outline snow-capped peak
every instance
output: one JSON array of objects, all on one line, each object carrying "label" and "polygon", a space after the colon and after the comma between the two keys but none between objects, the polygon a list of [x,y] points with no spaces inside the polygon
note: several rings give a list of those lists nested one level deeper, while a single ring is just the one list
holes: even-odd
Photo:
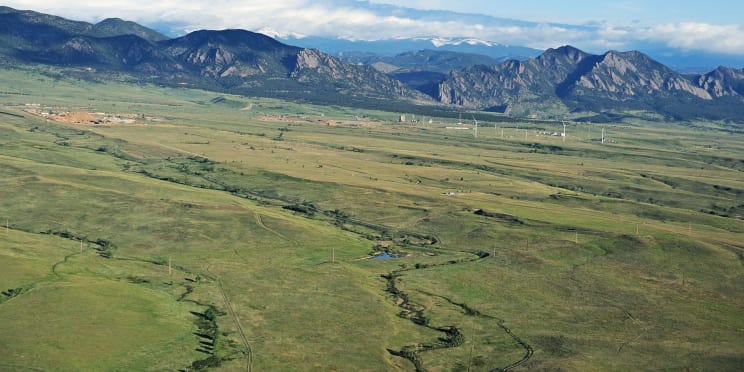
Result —
[{"label": "snow-capped peak", "polygon": [[486,41],[473,38],[452,39],[446,38],[432,38],[430,40],[433,45],[438,48],[448,45],[455,45],[455,46],[464,44],[473,45],[482,45],[491,47],[497,44]]},{"label": "snow-capped peak", "polygon": [[277,38],[286,39],[290,38],[299,39],[306,37],[306,35],[301,34],[297,33],[287,32],[278,31],[269,27],[264,27],[256,31],[257,32],[276,39]]}]

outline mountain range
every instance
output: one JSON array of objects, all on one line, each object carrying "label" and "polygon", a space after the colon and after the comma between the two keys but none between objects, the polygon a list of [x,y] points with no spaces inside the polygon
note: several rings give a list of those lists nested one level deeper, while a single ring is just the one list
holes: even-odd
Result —
[{"label": "mountain range", "polygon": [[244,30],[196,31],[179,38],[168,38],[143,26],[117,19],[108,19],[96,24],[72,21],[63,18],[30,11],[22,11],[0,6],[0,62],[10,66],[29,64],[53,65],[79,77],[102,79],[114,73],[118,76],[125,74],[131,80],[171,85],[196,87],[252,95],[273,96],[323,102],[369,103],[377,101],[433,102],[430,97],[378,71],[371,66],[349,64],[317,50],[289,46],[265,35]]},{"label": "mountain range", "polygon": [[0,64],[7,66],[54,65],[64,73],[90,79],[125,78],[133,81],[178,86],[188,86],[242,94],[287,98],[307,101],[382,108],[426,106],[455,110],[466,109],[502,112],[516,116],[569,116],[589,119],[606,112],[637,111],[658,113],[673,120],[699,118],[744,121],[744,69],[721,67],[706,74],[683,75],[637,51],[624,52],[610,51],[601,55],[593,55],[569,46],[548,50],[533,56],[525,49],[506,49],[502,57],[428,49],[403,52],[388,56],[361,53],[336,56],[314,49],[288,45],[263,34],[243,30],[197,31],[175,38],[170,38],[141,25],[119,19],[108,19],[96,24],[69,20],[51,15],[0,7]]},{"label": "mountain range", "polygon": [[318,49],[352,63],[369,63],[378,60],[390,58],[399,55],[422,50],[429,50],[433,52],[444,52],[459,53],[489,57],[500,62],[507,59],[524,59],[538,56],[543,50],[519,46],[505,45],[472,38],[447,38],[435,37],[404,39],[387,39],[370,41],[366,40],[351,40],[339,38],[335,38],[308,36],[304,37],[275,35],[276,39],[285,43],[310,48]]},{"label": "mountain range", "polygon": [[744,70],[722,67],[703,75],[685,76],[637,51],[622,52],[610,51],[602,55],[593,55],[569,46],[550,49],[539,56],[525,61],[510,60],[494,66],[475,66],[459,70],[453,70],[438,86],[438,102],[476,109],[502,111],[516,115],[525,115],[548,108],[563,107],[569,111],[643,110],[659,113],[676,120],[694,117],[739,120],[744,113]]}]

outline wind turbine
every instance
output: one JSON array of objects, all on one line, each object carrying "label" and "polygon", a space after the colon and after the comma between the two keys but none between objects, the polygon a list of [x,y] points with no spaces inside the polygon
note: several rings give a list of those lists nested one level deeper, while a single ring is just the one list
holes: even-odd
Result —
[{"label": "wind turbine", "polygon": [[474,130],[474,138],[478,138],[478,123],[474,116],[472,114],[475,125]]},{"label": "wind turbine", "polygon": [[566,125],[565,121],[562,121],[563,127],[563,134],[562,138],[563,137],[562,141],[565,142],[566,136]]}]

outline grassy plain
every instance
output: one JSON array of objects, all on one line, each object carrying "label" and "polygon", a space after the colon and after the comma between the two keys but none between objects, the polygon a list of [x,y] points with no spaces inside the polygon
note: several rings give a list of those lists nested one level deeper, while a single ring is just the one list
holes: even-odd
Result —
[{"label": "grassy plain", "polygon": [[[563,129],[559,123],[481,121],[478,138],[451,119],[425,118],[419,123],[396,123],[397,113],[319,106],[183,89],[63,80],[51,74],[2,71],[0,101],[0,218],[9,227],[0,233],[0,315],[0,366],[16,369],[109,370],[198,368],[276,370],[443,370],[545,369],[600,370],[656,369],[735,370],[744,363],[744,197],[744,144],[734,126],[708,123],[569,124],[567,138],[550,135]],[[47,121],[39,112],[105,112],[110,115],[137,116],[136,122],[83,125]],[[380,261],[363,259],[383,249],[407,257]]]}]

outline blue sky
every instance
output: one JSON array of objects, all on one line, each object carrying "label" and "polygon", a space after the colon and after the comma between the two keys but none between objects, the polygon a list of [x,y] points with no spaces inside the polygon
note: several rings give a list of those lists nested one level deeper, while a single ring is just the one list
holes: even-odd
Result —
[{"label": "blue sky", "polygon": [[675,22],[704,22],[714,24],[741,23],[744,21],[744,3],[740,0],[707,1],[691,0],[648,0],[644,1],[634,0],[566,0],[562,1],[540,0],[507,1],[469,0],[421,0],[417,1],[403,0],[395,1],[387,0],[373,1],[373,3],[382,3],[415,8],[448,10],[465,13],[477,12],[493,16],[519,19],[536,22],[547,22],[577,24],[592,22],[606,22],[651,24]]},{"label": "blue sky", "polygon": [[542,49],[569,44],[594,53],[608,50],[653,49],[672,49],[693,53],[720,53],[744,56],[744,2],[739,0],[674,1],[646,0],[566,0],[560,1],[538,0],[290,0],[275,1],[227,0],[84,0],[62,1],[36,0],[14,0],[4,2],[7,6],[59,15],[72,19],[96,22],[109,17],[118,17],[167,31],[173,36],[200,29],[240,28],[274,35],[323,36],[370,40],[392,38],[431,37],[449,38],[468,37],[504,44],[527,46]]}]

